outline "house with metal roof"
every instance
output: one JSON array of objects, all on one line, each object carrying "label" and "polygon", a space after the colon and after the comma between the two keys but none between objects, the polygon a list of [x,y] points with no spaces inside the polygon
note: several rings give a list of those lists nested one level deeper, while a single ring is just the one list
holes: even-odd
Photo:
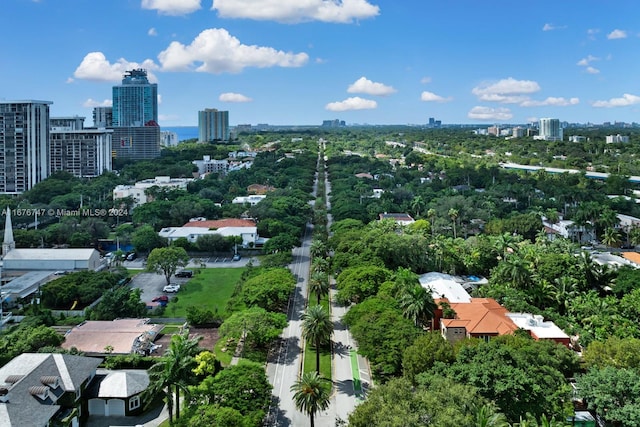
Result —
[{"label": "house with metal roof", "polygon": [[83,415],[87,413],[87,405],[84,393],[91,382],[102,359],[68,354],[34,353],[25,353],[13,359],[0,369],[0,427],[46,426],[56,424],[77,427]]}]

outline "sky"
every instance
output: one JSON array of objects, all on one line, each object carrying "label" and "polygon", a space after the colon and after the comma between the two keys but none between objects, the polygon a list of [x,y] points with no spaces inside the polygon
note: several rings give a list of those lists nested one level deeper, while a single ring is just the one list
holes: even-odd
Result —
[{"label": "sky", "polygon": [[570,122],[640,122],[640,0],[97,0],[2,0],[2,23],[0,27],[0,101],[33,99],[52,101],[51,116],[86,116],[85,126],[91,126],[93,106],[111,106],[111,87],[120,83],[125,70],[146,68],[152,81],[158,84],[160,126],[197,126],[197,112],[209,107],[229,111],[230,124],[319,125],[324,120],[342,119],[348,124],[425,124],[430,116],[447,124],[477,123],[496,124],[527,123],[547,116]]}]

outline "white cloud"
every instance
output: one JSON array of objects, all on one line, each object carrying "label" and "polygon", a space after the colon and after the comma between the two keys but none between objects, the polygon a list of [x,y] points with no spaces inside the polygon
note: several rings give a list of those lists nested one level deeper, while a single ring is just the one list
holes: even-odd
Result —
[{"label": "white cloud", "polygon": [[287,23],[296,23],[310,21],[317,21],[339,23],[350,23],[360,19],[372,18],[379,14],[379,7],[371,4],[366,0],[344,0],[340,1],[314,0],[214,0],[212,10],[217,10],[219,16],[223,18],[242,18],[258,20],[270,20]]},{"label": "white cloud", "polygon": [[170,15],[184,15],[192,13],[200,9],[201,7],[201,0],[142,0],[141,6],[143,9],[156,10],[161,14]]},{"label": "white cloud", "polygon": [[227,93],[222,93],[219,97],[219,101],[224,102],[242,103],[247,102],[251,102],[252,98],[246,96],[238,93],[229,92]]},{"label": "white cloud", "polygon": [[594,67],[590,66],[589,66],[587,67],[586,67],[585,71],[590,74],[596,74],[600,73],[600,70]]},{"label": "white cloud", "polygon": [[157,94],[157,103],[160,104],[162,103],[162,96],[161,94]]},{"label": "white cloud", "polygon": [[111,107],[112,105],[112,100],[110,99],[106,99],[101,102],[99,101],[93,100],[92,98],[88,98],[82,105],[86,108],[105,107]]},{"label": "white cloud", "polygon": [[588,35],[594,35],[600,32],[600,29],[596,28],[590,28],[592,29],[588,29],[587,32]]},{"label": "white cloud", "polygon": [[602,100],[593,102],[592,105],[594,107],[602,107],[607,108],[627,106],[631,105],[640,104],[640,96],[635,95],[631,94],[623,94],[623,96],[619,98],[612,98],[608,100]]},{"label": "white cloud", "polygon": [[149,29],[147,33],[150,36],[157,36],[158,34],[156,29],[152,27],[152,28]]},{"label": "white cloud", "polygon": [[74,82],[76,82],[74,81],[76,80],[71,77],[67,78],[67,79],[65,83],[70,84]]},{"label": "white cloud", "polygon": [[420,81],[422,84],[426,84],[431,83],[432,79],[431,77],[427,76],[423,77]]},{"label": "white cloud", "polygon": [[344,111],[354,110],[373,109],[377,108],[377,103],[373,100],[364,99],[359,97],[351,97],[341,101],[329,103],[325,106],[326,110],[339,112]]},{"label": "white cloud", "polygon": [[534,116],[530,117],[529,116],[526,120],[527,123],[532,123],[540,121],[538,120],[540,119]]},{"label": "white cloud", "polygon": [[140,68],[147,69],[150,82],[157,82],[157,78],[149,71],[159,68],[152,60],[148,59],[140,63],[127,61],[123,57],[111,65],[102,52],[89,52],[83,59],[81,63],[74,72],[74,77],[78,79],[94,81],[107,81],[112,82],[121,80],[125,71]]},{"label": "white cloud", "polygon": [[627,38],[627,32],[623,30],[617,29],[616,29],[607,35],[608,40],[609,39],[620,39]]},{"label": "white cloud", "polygon": [[510,120],[513,116],[511,112],[508,108],[494,108],[479,106],[474,106],[468,113],[468,118],[478,120],[488,121],[501,120]]},{"label": "white cloud", "polygon": [[564,29],[567,27],[565,26],[557,26],[549,23],[545,23],[542,29],[542,31],[550,31],[560,29]]},{"label": "white cloud", "polygon": [[388,86],[382,83],[374,82],[370,80],[363,76],[350,85],[347,90],[348,93],[361,93],[370,95],[385,96],[398,92],[392,86]]},{"label": "white cloud", "polygon": [[578,61],[576,65],[581,66],[588,66],[591,62],[600,60],[600,58],[589,54],[587,57],[583,58],[579,61]]},{"label": "white cloud", "polygon": [[494,83],[484,83],[472,89],[472,93],[477,96],[480,100],[505,103],[520,103],[528,98],[522,94],[527,94],[534,93],[540,90],[540,86],[537,82],[529,80],[517,80],[510,77],[509,78],[500,80]]},{"label": "white cloud", "polygon": [[448,97],[446,98],[429,91],[423,91],[421,95],[421,100],[427,102],[448,102],[452,100],[454,98]]},{"label": "white cloud", "polygon": [[226,72],[233,73],[238,73],[247,67],[255,67],[262,68],[278,66],[283,67],[300,67],[307,63],[309,58],[306,53],[295,53],[281,51],[268,47],[241,44],[237,38],[232,36],[224,29],[208,29],[201,32],[188,46],[174,41],[163,51],[157,56],[164,70],[173,71],[185,71],[194,70],[198,72],[204,72],[218,74]]},{"label": "white cloud", "polygon": [[566,106],[575,105],[579,104],[579,98],[574,97],[567,99],[563,97],[547,97],[546,99],[541,101],[533,100],[527,100],[519,104],[523,107],[548,106]]}]

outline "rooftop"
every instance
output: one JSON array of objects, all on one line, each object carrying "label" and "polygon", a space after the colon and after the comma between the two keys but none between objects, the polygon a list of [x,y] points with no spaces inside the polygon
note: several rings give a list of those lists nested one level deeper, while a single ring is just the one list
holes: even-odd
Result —
[{"label": "rooftop", "polygon": [[447,274],[436,272],[431,272],[421,275],[419,278],[420,284],[424,287],[430,289],[434,300],[438,299],[445,298],[451,303],[468,303],[471,301],[471,297],[462,286],[455,278],[456,277]]},{"label": "rooftop", "polygon": [[456,313],[456,319],[442,319],[441,323],[447,327],[465,327],[468,334],[476,335],[479,334],[495,334],[502,335],[509,334],[517,330],[518,326],[506,315],[508,313],[507,309],[494,300],[489,298],[472,298],[470,302],[456,303],[452,303],[451,307]]},{"label": "rooftop", "polygon": [[106,353],[105,349],[110,345],[112,354],[128,354],[134,351],[141,342],[152,343],[164,326],[148,323],[149,319],[117,319],[112,321],[86,321],[76,326],[68,332],[63,343],[62,347],[68,350],[74,347],[80,351],[89,354],[102,354]]},{"label": "rooftop", "polygon": [[97,252],[95,249],[77,248],[60,249],[44,248],[19,248],[10,250],[4,257],[5,260],[20,260],[27,259],[31,260],[35,259],[46,260],[87,260],[91,258],[93,254]]}]

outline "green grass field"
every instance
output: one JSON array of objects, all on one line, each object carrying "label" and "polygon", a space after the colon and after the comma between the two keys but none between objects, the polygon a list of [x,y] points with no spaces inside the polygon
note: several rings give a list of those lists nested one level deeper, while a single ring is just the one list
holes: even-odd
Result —
[{"label": "green grass field", "polygon": [[166,309],[164,315],[166,317],[186,317],[186,308],[192,306],[199,306],[211,310],[217,310],[224,317],[226,317],[225,309],[228,301],[232,295],[235,287],[245,269],[243,268],[214,268],[210,269],[199,269],[193,278],[183,285],[177,295],[177,301],[171,300]]},{"label": "green grass field", "polygon": [[[332,379],[331,358],[331,352],[329,346],[325,346],[324,348],[321,348],[320,357],[320,372],[322,376],[328,379]],[[305,347],[304,358],[303,372],[313,372],[316,368],[316,357],[315,348],[310,343],[306,343]],[[308,308],[317,305],[317,298],[314,294],[310,294],[308,298]],[[321,305],[328,311],[329,303],[328,296],[324,296],[321,300]]]}]

